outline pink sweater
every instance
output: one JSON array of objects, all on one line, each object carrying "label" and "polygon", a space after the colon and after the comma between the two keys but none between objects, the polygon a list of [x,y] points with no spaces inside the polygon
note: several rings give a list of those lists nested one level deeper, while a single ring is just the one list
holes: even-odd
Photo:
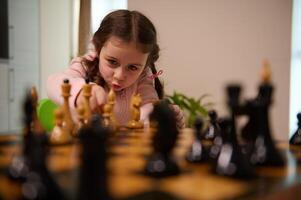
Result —
[{"label": "pink sweater", "polygon": [[[148,116],[152,109],[153,108],[152,103],[158,100],[158,96],[154,86],[153,80],[150,78],[151,72],[149,68],[145,68],[145,69],[135,83],[129,87],[118,92],[116,92],[116,100],[114,110],[117,119],[121,125],[125,125],[129,121],[130,117],[130,111],[129,111],[131,96],[136,93],[140,94],[142,99],[142,103],[140,109],[141,114],[140,119],[146,123],[148,122]],[[61,96],[61,85],[64,79],[68,78],[71,85],[71,95],[69,99],[69,102],[72,114],[75,115],[75,102],[76,98],[82,87],[85,83],[84,76],[85,78],[85,71],[80,62],[82,58],[75,58],[71,63],[68,69],[60,73],[49,76],[47,82],[47,94],[50,99],[59,105],[63,105],[63,99]],[[104,90],[107,92],[106,95],[108,94],[108,90]]]}]

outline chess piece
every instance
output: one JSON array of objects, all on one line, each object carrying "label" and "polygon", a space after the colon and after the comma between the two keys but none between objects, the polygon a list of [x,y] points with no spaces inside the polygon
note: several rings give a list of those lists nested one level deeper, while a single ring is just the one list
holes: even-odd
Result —
[{"label": "chess piece", "polygon": [[241,136],[244,141],[248,144],[254,143],[254,142],[256,138],[256,134],[257,123],[256,112],[254,108],[255,104],[254,105],[254,100],[247,100],[244,105],[245,111],[245,116],[246,114],[248,116],[248,120],[245,126],[242,128],[241,132]]},{"label": "chess piece", "polygon": [[208,113],[210,119],[208,128],[207,129],[204,136],[205,139],[214,140],[215,137],[219,134],[220,130],[220,128],[217,122],[217,114],[215,110],[210,110]]},{"label": "chess piece", "polygon": [[81,200],[106,199],[110,199],[108,190],[107,189],[107,177],[106,160],[107,156],[106,147],[106,139],[108,135],[110,135],[109,129],[105,128],[102,123],[101,118],[98,114],[93,114],[88,124],[87,124],[80,129],[79,137],[81,142],[82,147],[80,175],[80,179],[78,187],[79,194],[78,195],[78,199]]},{"label": "chess piece", "polygon": [[63,122],[64,120],[63,126],[64,126],[66,131],[70,134],[72,134],[73,130],[74,130],[75,124],[73,121],[70,111],[69,101],[71,86],[68,79],[65,79],[61,87],[62,91],[62,96],[64,100],[63,106],[64,118]]},{"label": "chess piece", "polygon": [[54,127],[50,137],[50,143],[54,145],[58,145],[69,144],[72,142],[72,137],[67,128],[63,126],[64,118],[64,113],[62,108],[57,108],[54,112],[55,123],[55,127]]},{"label": "chess piece", "polygon": [[103,115],[104,125],[113,129],[113,130],[117,130],[118,128],[118,123],[115,116],[114,111],[114,107],[116,99],[116,95],[114,91],[111,89],[109,92],[108,97],[108,101],[104,106],[103,111]]},{"label": "chess piece", "polygon": [[225,119],[220,121],[220,126],[224,140],[220,150],[220,152],[215,162],[214,168],[214,172],[221,175],[234,177],[241,179],[249,179],[254,177],[254,172],[252,167],[246,157],[242,154],[241,149],[237,141],[235,133],[233,128],[233,124],[230,119]]},{"label": "chess piece", "polygon": [[51,174],[47,168],[46,162],[48,150],[47,147],[48,142],[48,138],[46,133],[43,129],[41,125],[35,115],[36,115],[37,96],[33,89],[29,95],[27,95],[24,105],[24,134],[23,155],[12,158],[12,163],[8,170],[9,176],[11,180],[19,182],[21,188],[23,189],[19,191],[22,191],[20,199],[43,199],[47,200],[54,199],[65,199],[64,195],[52,177]]},{"label": "chess piece", "polygon": [[76,128],[72,135],[75,137],[78,137],[79,135],[80,130],[83,126],[87,124],[88,122],[85,118],[85,109],[83,105],[78,105],[76,109],[78,122],[76,126]]},{"label": "chess piece", "polygon": [[263,68],[262,77],[262,82],[259,87],[259,92],[255,100],[253,101],[254,119],[256,125],[255,128],[255,138],[250,158],[251,163],[259,165],[279,166],[283,166],[285,164],[285,160],[276,147],[275,143],[272,137],[269,121],[269,110],[272,103],[273,85],[270,83],[271,79],[271,74],[268,63],[265,61]]},{"label": "chess piece", "polygon": [[[256,136],[254,141],[253,146],[252,152],[250,158],[251,163],[259,165],[280,166],[284,166],[285,162],[282,156],[277,148],[276,149],[275,143],[272,137],[269,123],[268,110],[269,112],[270,100],[269,100],[272,87],[269,85],[261,85],[260,88],[260,94],[258,99],[254,100],[254,107],[256,119],[256,132],[254,133]],[[267,96],[264,94],[268,94]]]},{"label": "chess piece", "polygon": [[[256,101],[260,98],[261,92],[259,92],[259,93],[255,99],[246,100],[244,104],[240,105],[239,110],[239,114],[248,116],[248,121],[241,131],[241,136],[243,140],[247,143],[247,147],[249,144],[254,143],[256,138],[256,134],[255,134],[258,130],[258,125],[257,121],[258,121],[256,114],[256,108],[255,108],[257,104]],[[262,85],[265,85],[270,83],[271,79],[271,72],[269,64],[267,60],[263,61],[263,66],[261,72]]]},{"label": "chess piece", "polygon": [[301,145],[301,113],[299,113],[297,114],[298,124],[297,122],[298,126],[298,127],[296,131],[292,137],[291,138],[289,142],[291,143],[289,144],[296,145]]},{"label": "chess piece", "polygon": [[208,153],[206,149],[202,143],[202,134],[203,122],[201,118],[197,117],[195,120],[194,125],[195,130],[194,131],[195,135],[195,139],[186,156],[186,160],[190,162],[199,163],[203,163],[201,162],[207,161],[208,157]]},{"label": "chess piece", "polygon": [[110,126],[110,121],[112,112],[112,108],[110,104],[106,103],[103,108],[103,115],[102,115],[104,119],[104,122],[105,126],[108,126],[106,127]]},{"label": "chess piece", "polygon": [[231,137],[232,142],[233,142],[237,143],[237,139],[236,120],[236,116],[239,114],[240,110],[240,100],[241,86],[239,85],[230,85],[226,88],[227,92],[227,102],[229,109],[230,115],[231,129],[232,135],[231,133],[232,139]]},{"label": "chess piece", "polygon": [[93,85],[89,84],[89,81],[90,80],[86,79],[82,89],[83,91],[84,102],[84,106],[85,114],[84,112],[85,120],[88,121],[90,119],[92,111],[91,112],[90,104],[90,100],[92,88],[92,86]]},{"label": "chess piece", "polygon": [[37,88],[33,86],[30,91],[31,100],[33,105],[32,104],[33,108],[33,114],[34,120],[37,120],[38,116],[37,118],[37,114],[38,98],[38,94],[36,89]]},{"label": "chess piece", "polygon": [[221,133],[221,138],[216,136],[216,139],[219,139],[219,145],[214,144],[210,151],[210,157],[216,158],[214,166],[214,172],[221,175],[229,176],[242,179],[248,179],[254,177],[254,172],[252,167],[246,156],[242,152],[242,150],[239,144],[237,139],[236,116],[242,114],[243,110],[241,106],[240,99],[241,88],[240,85],[230,85],[226,87],[227,95],[227,104],[229,108],[230,115],[230,119],[223,119],[219,121]]},{"label": "chess piece", "polygon": [[219,154],[224,141],[226,140],[227,135],[225,135],[226,132],[221,130],[220,124],[223,122],[223,119],[219,119],[218,121],[217,119],[218,128],[219,126],[219,132],[218,130],[217,134],[213,140],[212,145],[210,148],[209,152],[209,156],[213,161],[216,160]]},{"label": "chess piece", "polygon": [[22,183],[26,179],[28,172],[29,174],[28,168],[29,170],[29,157],[33,147],[33,131],[32,127],[34,119],[34,113],[35,111],[33,98],[32,91],[29,91],[26,95],[23,106],[23,138],[22,154],[19,156],[14,156],[10,165],[8,169],[8,175],[12,180],[17,181]]},{"label": "chess piece", "polygon": [[162,101],[154,105],[154,109],[150,116],[151,121],[156,121],[156,129],[152,140],[153,144],[153,153],[148,159],[145,167],[145,171],[147,175],[159,178],[179,174],[180,170],[172,155],[172,151],[175,146],[178,137],[179,131],[178,131],[174,112],[171,109],[167,103]]},{"label": "chess piece", "polygon": [[56,199],[66,199],[58,185],[55,181],[47,167],[46,163],[48,152],[48,146],[47,148],[48,141],[48,137],[46,133],[42,128],[43,127],[39,126],[35,126],[34,135],[32,139],[33,140],[31,144],[32,146],[30,150],[28,161],[29,165],[29,172],[24,183],[23,184],[22,188],[29,187],[28,189],[32,191],[36,191],[35,198],[32,198],[32,193],[27,193],[24,189],[23,194],[26,197],[23,199],[43,199],[47,200]]},{"label": "chess piece", "polygon": [[140,94],[135,94],[137,95],[133,95],[131,99],[131,104],[130,108],[131,116],[131,120],[128,122],[127,127],[127,128],[134,129],[139,129],[143,128],[143,124],[140,120],[140,111],[141,99]]}]

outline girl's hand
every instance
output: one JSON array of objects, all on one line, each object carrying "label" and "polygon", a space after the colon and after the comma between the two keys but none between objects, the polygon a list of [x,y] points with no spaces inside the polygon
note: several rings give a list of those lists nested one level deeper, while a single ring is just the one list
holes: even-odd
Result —
[{"label": "girl's hand", "polygon": [[177,128],[180,129],[185,128],[185,119],[183,111],[182,111],[178,105],[172,104],[171,107],[175,113],[176,114]]},{"label": "girl's hand", "polygon": [[[93,113],[97,113],[101,114],[101,109],[104,104],[105,104],[106,100],[106,94],[103,88],[100,86],[96,84],[91,84],[92,88],[91,92],[91,96],[89,100],[91,110]],[[76,105],[79,105],[84,103],[84,99],[85,99],[83,95],[83,91],[82,89],[79,95],[76,100]]]}]

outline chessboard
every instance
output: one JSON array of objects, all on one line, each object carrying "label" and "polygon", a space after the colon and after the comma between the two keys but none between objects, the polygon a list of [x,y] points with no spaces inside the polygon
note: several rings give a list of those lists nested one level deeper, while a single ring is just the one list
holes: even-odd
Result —
[{"label": "chessboard", "polygon": [[[150,177],[144,174],[143,170],[146,163],[146,157],[152,152],[150,134],[151,130],[130,131],[128,130],[120,132],[115,137],[115,141],[108,153],[109,154],[107,163],[108,173],[108,181],[107,185],[109,193],[113,199],[186,199],[255,199],[259,198],[278,199],[297,199],[301,194],[299,189],[301,186],[301,168],[299,165],[301,158],[301,147],[295,147],[288,148],[288,144],[284,142],[277,145],[287,160],[287,165],[282,167],[257,167],[256,170],[257,177],[250,180],[243,180],[216,175],[212,170],[212,166],[208,163],[196,164],[192,164],[186,161],[185,155],[193,141],[193,129],[183,129],[180,133],[178,141],[173,152],[179,165],[181,170],[179,175],[162,178],[158,178]],[[48,158],[47,165],[51,173],[68,199],[76,199],[77,190],[79,178],[80,156],[80,145],[78,141],[72,144],[56,146],[51,147]],[[0,180],[0,194],[3,199],[14,199],[18,193],[17,187],[7,178],[6,173],[14,155],[18,155],[21,151],[22,145],[22,139],[20,135],[4,135],[0,137],[0,167],[1,171]]]},{"label": "chessboard", "polygon": [[[207,126],[204,119],[196,118],[193,128],[179,129],[172,106],[163,100],[155,103],[150,118],[149,127],[141,123],[139,110],[141,99],[139,93],[133,96],[130,109],[132,117],[128,124],[124,126],[118,124],[113,111],[115,100],[114,90],[109,92],[108,101],[101,114],[91,112],[89,104],[91,86],[87,81],[83,88],[85,100],[77,109],[78,117],[78,123],[73,122],[68,102],[71,86],[68,80],[64,80],[62,87],[63,106],[55,111],[55,126],[50,134],[45,131],[37,116],[37,103],[38,97],[34,87],[26,96],[23,107],[23,131],[14,135],[0,135],[0,199],[81,199],[147,200],[152,199],[160,200],[249,199],[301,199],[301,114],[297,114],[298,122],[298,128],[291,140],[286,142],[275,141],[269,124],[269,109],[272,103],[273,86],[270,80],[270,72],[266,65],[256,97],[245,101],[240,100],[241,85],[230,85],[226,86],[229,116],[219,118],[215,111],[210,111]],[[241,115],[247,117],[248,121],[243,127],[238,126],[236,122]]]}]

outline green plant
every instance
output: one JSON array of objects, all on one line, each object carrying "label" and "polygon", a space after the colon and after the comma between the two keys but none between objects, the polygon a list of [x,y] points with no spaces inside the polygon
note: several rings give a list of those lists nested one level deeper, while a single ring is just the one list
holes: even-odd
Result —
[{"label": "green plant", "polygon": [[166,96],[169,103],[178,105],[184,112],[187,118],[187,126],[192,127],[196,117],[199,116],[203,118],[207,118],[208,116],[208,112],[209,108],[214,104],[212,103],[205,103],[203,102],[205,98],[209,96],[208,94],[205,94],[198,98],[189,97],[185,95],[182,93],[174,91],[173,95],[168,95]]}]

